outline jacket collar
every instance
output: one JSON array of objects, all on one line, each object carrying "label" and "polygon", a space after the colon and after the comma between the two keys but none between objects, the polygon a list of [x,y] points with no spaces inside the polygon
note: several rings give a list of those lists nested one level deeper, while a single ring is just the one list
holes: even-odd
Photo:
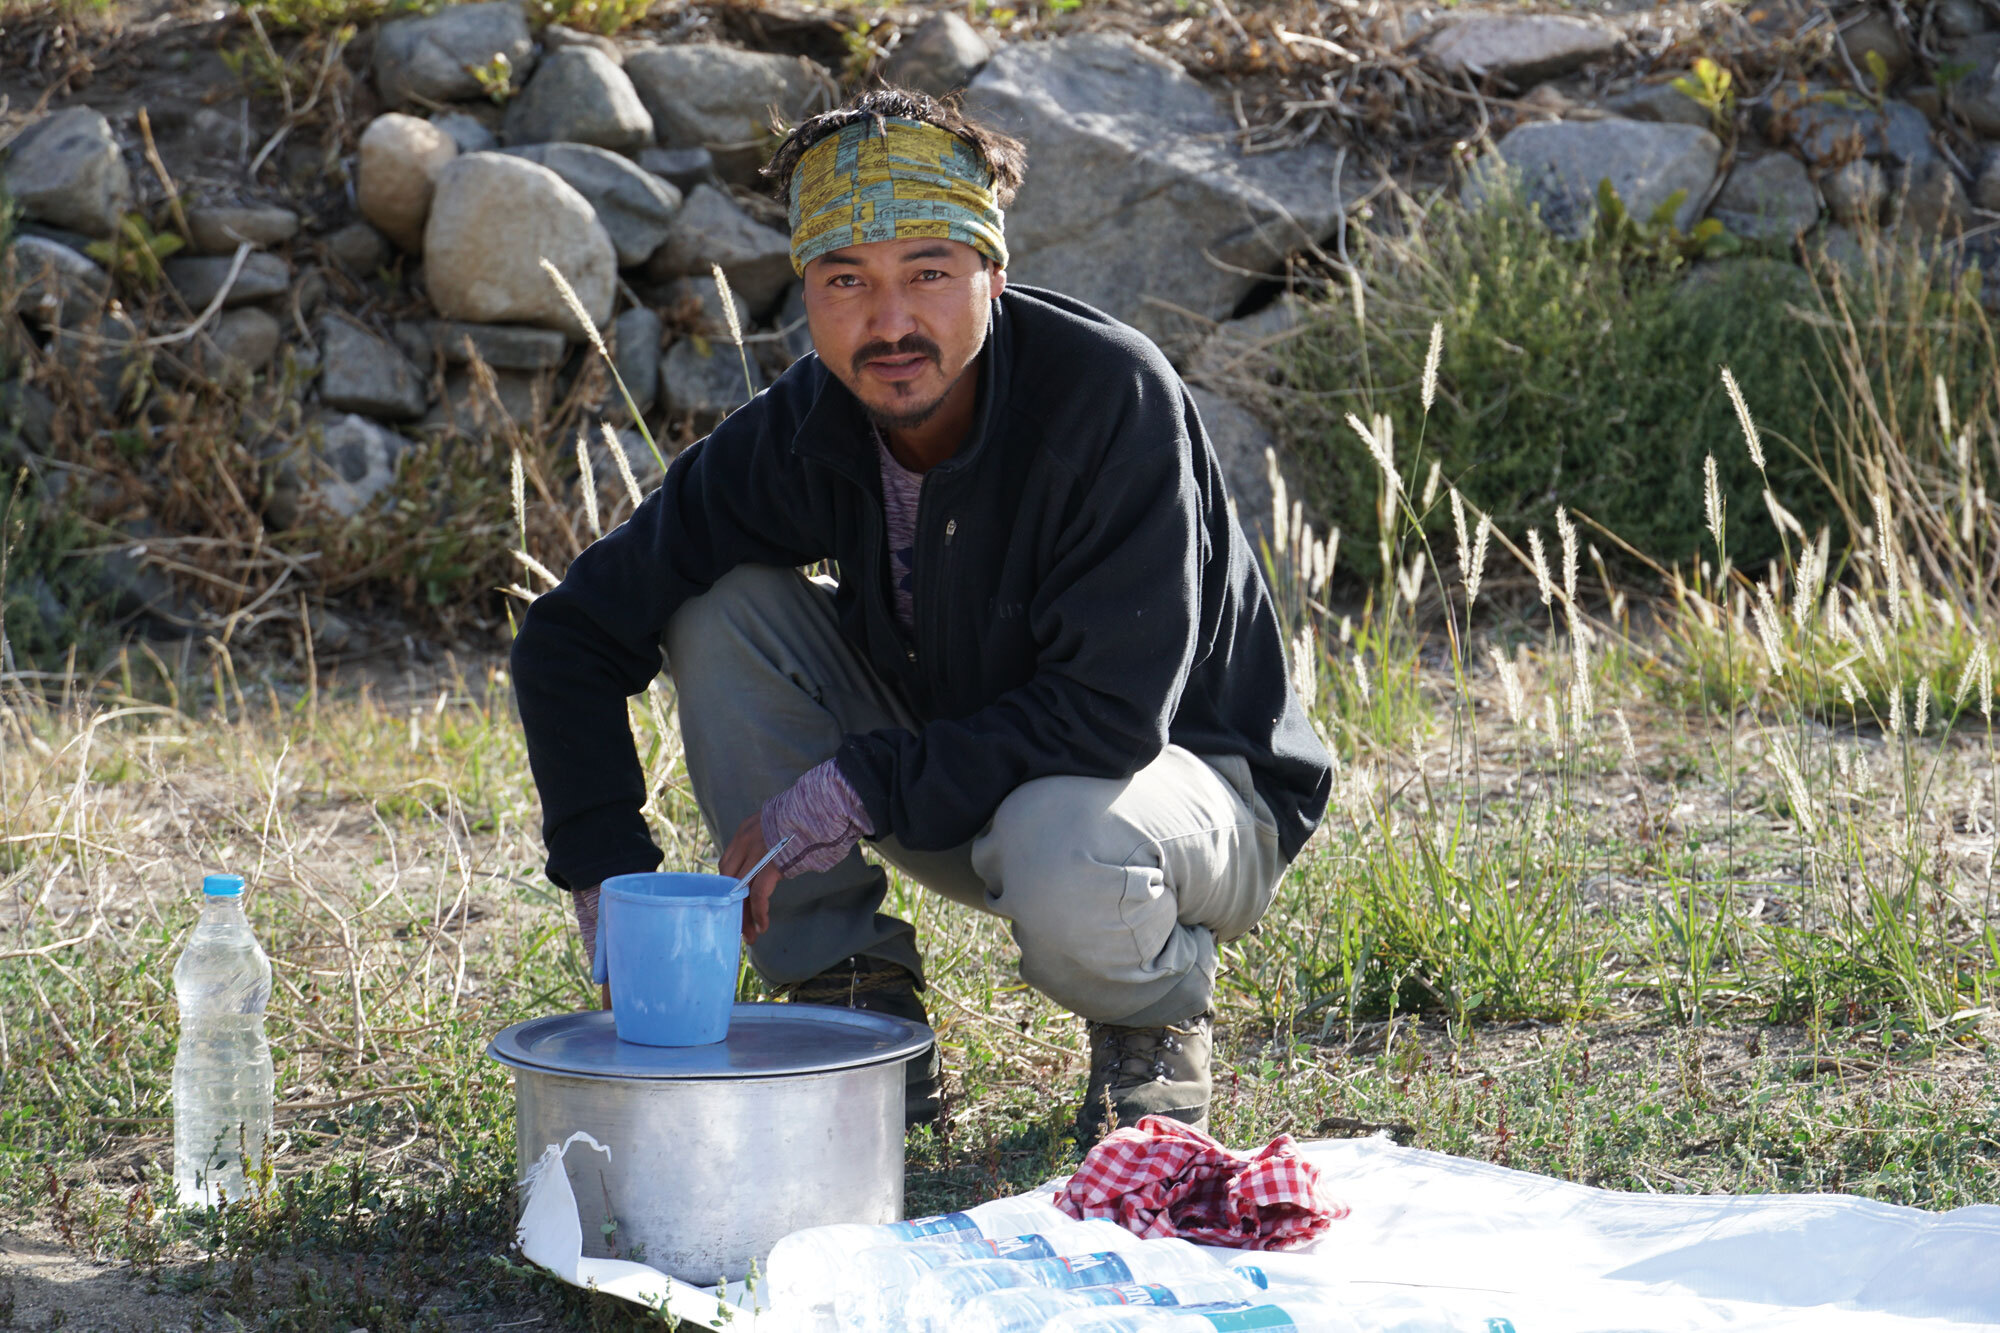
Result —
[{"label": "jacket collar", "polygon": [[[819,378],[812,404],[792,438],[791,447],[797,456],[821,461],[850,476],[863,479],[876,473],[875,446],[866,415],[858,400],[814,354],[813,373]],[[988,336],[973,367],[984,377],[972,427],[963,448],[940,468],[955,468],[971,461],[997,432],[1011,380],[1011,318],[1004,293],[990,303]]]}]

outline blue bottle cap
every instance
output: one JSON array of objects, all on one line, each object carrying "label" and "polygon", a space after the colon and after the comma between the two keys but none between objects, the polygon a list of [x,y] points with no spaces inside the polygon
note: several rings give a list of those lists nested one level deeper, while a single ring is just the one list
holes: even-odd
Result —
[{"label": "blue bottle cap", "polygon": [[203,883],[204,895],[211,897],[232,897],[241,896],[245,883],[243,877],[237,875],[215,874],[206,876]]}]

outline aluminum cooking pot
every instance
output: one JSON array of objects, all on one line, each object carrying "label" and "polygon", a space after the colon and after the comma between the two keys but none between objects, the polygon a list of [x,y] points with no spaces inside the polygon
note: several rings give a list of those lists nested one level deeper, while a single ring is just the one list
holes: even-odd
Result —
[{"label": "aluminum cooking pot", "polygon": [[515,1070],[518,1164],[522,1175],[546,1148],[584,1130],[612,1151],[609,1161],[596,1152],[570,1152],[564,1160],[578,1205],[586,1255],[637,1260],[698,1285],[742,1280],[782,1236],[804,1227],[837,1222],[879,1223],[900,1219],[903,1204],[905,1063],[929,1050],[933,1034],[920,1024],[863,1011],[790,1003],[735,1005],[725,1042],[672,1049],[619,1042],[609,1011],[538,1018],[507,1028],[490,1043],[488,1055]]}]

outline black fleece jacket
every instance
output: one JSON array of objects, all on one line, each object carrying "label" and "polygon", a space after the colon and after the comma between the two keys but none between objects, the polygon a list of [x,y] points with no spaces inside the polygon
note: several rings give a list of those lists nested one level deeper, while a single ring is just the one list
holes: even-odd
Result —
[{"label": "black fleece jacket", "polygon": [[578,556],[561,585],[533,603],[511,653],[530,764],[543,802],[549,875],[571,889],[660,863],[640,813],[645,791],[624,702],[661,670],[661,632],[676,610],[741,563],[794,567],[831,559],[840,575],[835,604],[843,634],[880,675],[904,692],[923,727],[846,736],[836,760],[880,833],[917,850],[944,850],[975,838],[1011,790],[1043,775],[1130,776],[1172,742],[1200,755],[1242,755],[1277,821],[1282,852],[1293,857],[1323,812],[1330,786],[1330,761],[1289,686],[1273,605],[1228,505],[1218,461],[1184,385],[1155,345],[1130,327],[1057,293],[1010,284],[992,306],[975,427],[958,454],[927,474],[917,519],[913,637],[901,629],[893,609],[878,462],[867,420],[854,396],[811,354],[679,457],[630,520]]}]

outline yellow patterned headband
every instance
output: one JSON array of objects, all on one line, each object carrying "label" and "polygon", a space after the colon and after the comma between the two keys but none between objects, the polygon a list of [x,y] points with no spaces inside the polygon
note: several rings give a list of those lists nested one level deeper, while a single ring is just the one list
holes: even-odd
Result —
[{"label": "yellow patterned headband", "polygon": [[850,245],[915,237],[939,237],[966,243],[1005,269],[1008,262],[1001,210],[994,196],[989,172],[968,144],[941,128],[912,120],[892,118],[849,125],[817,142],[802,155],[789,186],[793,268],[802,275],[810,260]]}]

